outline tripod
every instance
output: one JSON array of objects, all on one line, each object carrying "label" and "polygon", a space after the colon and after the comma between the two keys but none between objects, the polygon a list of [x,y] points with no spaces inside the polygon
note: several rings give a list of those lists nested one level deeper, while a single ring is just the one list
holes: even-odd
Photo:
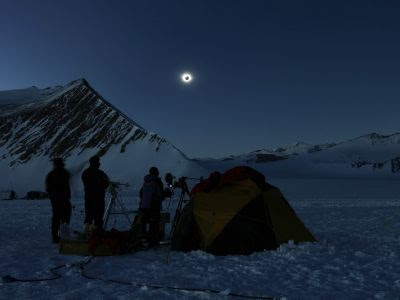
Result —
[{"label": "tripod", "polygon": [[182,208],[183,204],[185,201],[185,194],[189,194],[189,190],[186,181],[186,177],[181,177],[177,183],[175,183],[174,188],[176,187],[181,188],[181,192],[177,208],[175,214],[171,229],[169,236],[171,240],[174,233],[182,213]]},{"label": "tripod", "polygon": [[[118,194],[119,189],[120,191],[120,186],[130,186],[127,184],[122,184],[118,182],[110,182],[109,192],[110,194],[110,200],[105,211],[103,219],[103,229],[106,230],[107,224],[109,220],[110,215],[116,215],[121,214],[125,215],[130,225],[132,224],[131,218],[129,217],[129,213],[133,213],[135,211],[128,211],[124,206]],[[116,210],[116,204],[118,203],[120,210]]]}]

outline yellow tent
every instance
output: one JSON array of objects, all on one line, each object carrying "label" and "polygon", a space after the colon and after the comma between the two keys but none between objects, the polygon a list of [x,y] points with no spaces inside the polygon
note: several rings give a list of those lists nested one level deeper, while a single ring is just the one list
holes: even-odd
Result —
[{"label": "yellow tent", "polygon": [[267,184],[263,175],[248,167],[237,167],[226,172],[222,175],[218,173],[211,174],[208,180],[196,186],[192,191],[191,200],[183,211],[172,238],[172,249],[186,251],[201,249],[218,255],[233,254],[246,254],[267,249],[275,249],[280,245],[291,240],[295,242],[312,242],[316,240],[297,216],[278,188]]}]

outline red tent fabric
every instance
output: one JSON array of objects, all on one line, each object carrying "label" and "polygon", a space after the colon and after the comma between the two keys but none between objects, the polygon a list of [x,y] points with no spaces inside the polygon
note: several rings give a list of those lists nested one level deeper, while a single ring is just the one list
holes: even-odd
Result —
[{"label": "red tent fabric", "polygon": [[222,174],[218,172],[211,173],[209,177],[205,180],[194,186],[191,192],[192,195],[199,192],[206,192],[210,191],[216,187],[217,187],[234,182],[240,181],[248,178],[251,179],[258,185],[262,188],[265,186],[265,176],[251,168],[246,166],[239,166],[231,169]]}]

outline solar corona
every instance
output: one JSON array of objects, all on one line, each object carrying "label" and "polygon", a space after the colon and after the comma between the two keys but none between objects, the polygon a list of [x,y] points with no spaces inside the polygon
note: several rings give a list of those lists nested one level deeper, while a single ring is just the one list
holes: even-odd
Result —
[{"label": "solar corona", "polygon": [[183,83],[188,84],[192,82],[193,78],[192,74],[190,73],[186,73],[188,72],[184,73],[181,75],[181,79]]}]

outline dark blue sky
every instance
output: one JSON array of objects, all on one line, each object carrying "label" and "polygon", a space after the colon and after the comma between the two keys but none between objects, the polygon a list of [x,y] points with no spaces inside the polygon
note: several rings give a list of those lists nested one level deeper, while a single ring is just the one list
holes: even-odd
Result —
[{"label": "dark blue sky", "polygon": [[[284,145],[300,140],[312,143],[337,141],[376,131],[383,133],[400,131],[400,1],[337,1],[264,1],[260,0],[198,1],[149,0],[135,1],[36,1],[2,0],[0,4],[0,90],[19,88],[35,85],[39,87],[61,84],[83,77],[108,100],[144,127],[165,137],[190,156],[216,156]],[[184,86],[179,81],[179,74],[186,70],[193,72],[195,79],[191,85]]]}]

